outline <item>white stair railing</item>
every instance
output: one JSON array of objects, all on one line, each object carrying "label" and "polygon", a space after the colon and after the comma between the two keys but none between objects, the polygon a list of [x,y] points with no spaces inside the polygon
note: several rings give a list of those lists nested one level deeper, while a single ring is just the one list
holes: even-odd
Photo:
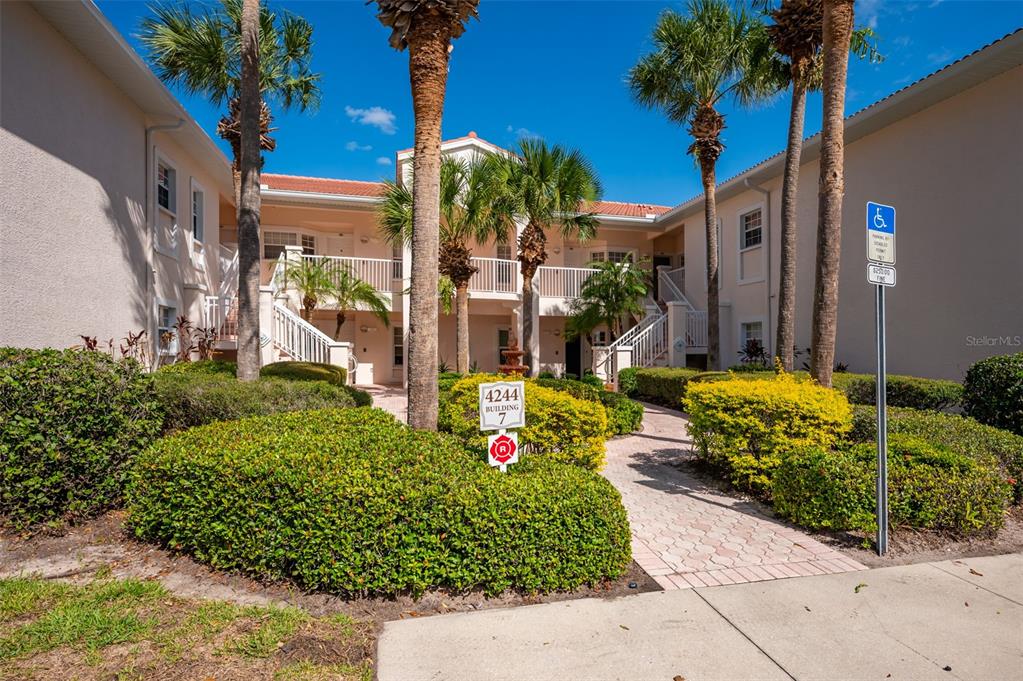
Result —
[{"label": "white stair railing", "polygon": [[658,293],[660,300],[666,303],[671,302],[681,302],[690,310],[694,309],[684,294],[683,290],[679,285],[677,273],[684,268],[676,270],[670,270],[665,267],[658,268]]},{"label": "white stair railing", "polygon": [[[632,346],[634,340],[661,317],[666,316],[658,310],[656,313],[648,314],[637,324],[606,346],[594,346],[594,374],[615,377],[617,373],[616,358],[617,349],[622,346]],[[603,350],[607,354],[600,355]]]},{"label": "white stair railing", "polygon": [[631,365],[637,367],[647,367],[652,365],[658,358],[666,353],[669,347],[668,330],[668,315],[660,315],[640,333],[632,341]]},{"label": "white stair railing", "polygon": [[708,319],[706,311],[687,310],[686,319],[686,342],[687,346],[696,347],[706,347],[708,342]]},{"label": "white stair railing", "polygon": [[329,363],[330,357],[329,349],[332,341],[330,337],[277,301],[273,303],[273,319],[272,340],[274,347],[298,361]]}]

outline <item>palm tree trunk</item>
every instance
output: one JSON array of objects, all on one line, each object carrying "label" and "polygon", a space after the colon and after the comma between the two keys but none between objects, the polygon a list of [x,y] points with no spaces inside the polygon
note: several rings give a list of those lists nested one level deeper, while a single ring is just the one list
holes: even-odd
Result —
[{"label": "palm tree trunk", "polygon": [[260,212],[260,172],[261,160],[260,137],[259,44],[259,0],[244,0],[241,21],[241,56],[240,115],[241,149],[239,168],[241,176],[239,200],[237,210],[239,262],[237,368],[238,380],[251,381],[258,379],[260,369],[259,286],[260,281],[259,238]]},{"label": "palm tree trunk", "polygon": [[[343,308],[340,308],[336,315],[336,327],[334,335],[334,340],[339,342],[342,328],[346,320],[346,314]],[[341,304],[339,301],[339,305]]]},{"label": "palm tree trunk", "polygon": [[780,270],[776,352],[786,372],[794,370],[795,322],[795,291],[797,232],[797,197],[805,114],[806,90],[805,81],[794,77],[783,181],[781,209],[781,231]]},{"label": "palm tree trunk", "polygon": [[715,159],[700,154],[701,175],[705,196],[705,219],[706,241],[708,318],[708,330],[707,369],[712,370],[720,370],[719,295],[719,253],[716,208],[716,188]]},{"label": "palm tree trunk", "polygon": [[838,314],[838,293],[841,239],[842,202],[844,187],[844,110],[848,59],[853,22],[854,0],[825,0],[823,31],[823,115],[821,141],[818,226],[816,248],[816,272],[813,311],[811,357],[811,376],[824,386],[831,387],[835,355]]},{"label": "palm tree trunk", "polygon": [[532,363],[532,339],[535,333],[533,314],[533,298],[535,294],[533,287],[533,278],[538,266],[531,263],[523,263],[521,269],[523,277],[521,302],[522,316],[522,337],[519,341],[519,347],[524,352],[523,363],[529,373]]},{"label": "palm tree trunk", "polygon": [[414,429],[436,430],[438,413],[437,339],[438,325],[438,263],[440,207],[441,126],[448,68],[448,49],[450,42],[450,27],[436,11],[424,13],[413,23],[408,36],[410,80],[415,120],[413,170],[413,223],[408,344],[408,422]]},{"label": "palm tree trunk", "polygon": [[456,344],[457,348],[456,369],[459,373],[466,374],[469,370],[470,357],[469,340],[469,313],[468,306],[469,298],[467,281],[456,285]]}]

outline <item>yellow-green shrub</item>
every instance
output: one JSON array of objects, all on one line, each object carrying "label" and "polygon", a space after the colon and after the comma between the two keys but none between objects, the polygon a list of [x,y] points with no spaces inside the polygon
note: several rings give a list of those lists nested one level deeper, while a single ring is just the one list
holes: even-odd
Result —
[{"label": "yellow-green shrub", "polygon": [[[569,394],[541,386],[531,379],[525,379],[526,426],[518,430],[520,446],[527,455],[541,455],[552,460],[576,464],[592,470],[603,468],[605,460],[605,438],[608,426],[606,411],[600,403],[575,398]],[[473,374],[453,384],[448,397],[440,406],[440,428],[459,437],[472,449],[484,452],[487,436],[479,431],[478,387],[480,383],[507,380],[522,380],[499,375]]]},{"label": "yellow-green shrub", "polygon": [[701,457],[725,469],[734,485],[742,489],[769,496],[772,474],[786,452],[805,446],[818,446],[828,450],[852,427],[852,411],[847,399],[838,392],[784,374],[769,380],[742,380],[703,382],[689,382],[683,407],[690,417],[688,429]]}]

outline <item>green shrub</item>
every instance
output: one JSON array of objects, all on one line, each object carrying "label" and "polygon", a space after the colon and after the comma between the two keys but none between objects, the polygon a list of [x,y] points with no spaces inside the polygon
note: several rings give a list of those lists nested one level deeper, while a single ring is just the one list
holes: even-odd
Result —
[{"label": "green shrub", "polygon": [[656,367],[639,369],[635,371],[636,388],[634,397],[675,409],[680,409],[688,381],[702,372],[698,370],[685,368],[666,368]]},{"label": "green shrub", "polygon": [[[915,436],[934,444],[944,446],[961,455],[983,460],[992,457],[998,461],[1006,479],[1013,487],[1013,499],[1016,504],[1023,502],[1023,436],[982,424],[971,418],[957,415],[903,408],[889,408],[887,414],[888,432]],[[849,438],[856,442],[876,442],[876,408],[856,405],[853,411],[853,427]]]},{"label": "green shrub", "polygon": [[728,372],[743,373],[774,373],[775,370],[773,366],[762,364],[758,362],[754,362],[752,363],[742,363],[733,365],[728,368]]},{"label": "green shrub", "polygon": [[3,523],[18,529],[61,519],[72,521],[89,517],[117,503],[121,497],[126,465],[159,434],[162,417],[154,393],[152,379],[132,360],[115,361],[106,354],[81,350],[34,350],[2,348],[0,352],[0,517]]},{"label": "green shrub", "polygon": [[220,569],[242,571],[260,578],[293,580],[302,587],[347,595],[419,593],[428,588],[481,589],[493,594],[512,587],[534,592],[568,589],[622,575],[630,560],[630,535],[625,511],[615,488],[600,476],[584,469],[530,456],[504,474],[492,468],[449,435],[411,430],[380,410],[352,409],[279,414],[199,427],[160,440],[138,459],[129,496],[129,526],[138,537],[157,541]]},{"label": "green shrub", "polygon": [[285,361],[269,364],[260,369],[260,376],[264,378],[278,378],[290,380],[323,381],[336,385],[347,385],[347,370],[342,367],[329,364],[310,362]]},{"label": "green shrub", "polygon": [[626,395],[630,397],[635,397],[637,393],[637,381],[636,374],[640,368],[637,367],[629,367],[618,372],[618,392]]},{"label": "green shrub", "polygon": [[612,436],[628,434],[637,431],[641,428],[644,410],[641,404],[619,393],[605,391],[600,394],[600,401],[606,410],[608,422],[608,434]]},{"label": "green shrub", "polygon": [[[888,375],[886,382],[886,401],[889,406],[934,410],[945,410],[959,405],[962,398],[962,386],[954,381],[928,379],[910,376]],[[874,376],[866,375],[846,374],[849,378],[844,378],[833,382],[834,387],[842,389],[852,404],[875,405],[876,393],[876,380]]]},{"label": "green shrub", "polygon": [[533,379],[533,383],[540,386],[550,388],[558,391],[567,393],[579,399],[591,401],[600,401],[601,394],[607,392],[602,386],[598,388],[578,380],[568,379],[546,378]]},{"label": "green shrub", "polygon": [[439,375],[438,382],[438,387],[440,392],[449,392],[452,386],[464,377],[456,372],[444,372]]},{"label": "green shrub", "polygon": [[965,377],[963,407],[965,413],[984,424],[1010,431],[1018,435],[1023,435],[1023,352],[1015,354],[991,357],[976,363],[970,367]]},{"label": "green shrub", "polygon": [[[954,532],[965,535],[994,531],[1003,524],[1008,490],[994,459],[976,459],[958,454],[947,448],[905,434],[893,434],[889,439],[888,466],[889,496],[889,516],[892,524]],[[774,476],[774,506],[780,513],[809,528],[854,529],[868,532],[876,530],[875,505],[876,448],[868,442],[846,449],[827,451],[817,447],[796,451],[787,455]]]},{"label": "green shrub", "polygon": [[165,415],[164,431],[180,430],[213,422],[288,411],[356,406],[356,399],[347,386],[333,385],[324,381],[289,380],[265,378],[250,382],[241,382],[232,377],[186,373],[168,373],[156,372],[155,379],[157,395]]},{"label": "green shrub", "polygon": [[840,440],[851,427],[851,409],[846,399],[837,392],[784,374],[769,380],[734,380],[690,383],[684,403],[685,410],[689,416],[688,430],[700,457],[725,470],[733,484],[742,489],[766,496],[770,495],[772,474],[786,452],[812,444],[827,449]]},{"label": "green shrub", "polygon": [[[532,456],[541,455],[556,461],[571,463],[590,469],[598,469],[603,466],[605,455],[605,438],[608,428],[606,411],[599,402],[578,399],[568,394],[538,385],[533,379],[525,379],[526,426],[518,430],[520,446]],[[453,433],[474,451],[484,452],[487,437],[479,432],[479,410],[478,387],[480,383],[505,380],[522,380],[498,375],[476,374],[465,378],[454,385],[448,398],[442,402],[439,423],[441,430]]]},{"label": "green shrub", "polygon": [[371,394],[366,391],[350,386],[344,386],[345,390],[352,399],[355,407],[369,407],[373,405],[373,399]]},{"label": "green shrub", "polygon": [[196,374],[207,375],[236,376],[237,367],[235,362],[220,360],[201,360],[192,362],[179,362],[161,367],[157,372],[161,374]]}]

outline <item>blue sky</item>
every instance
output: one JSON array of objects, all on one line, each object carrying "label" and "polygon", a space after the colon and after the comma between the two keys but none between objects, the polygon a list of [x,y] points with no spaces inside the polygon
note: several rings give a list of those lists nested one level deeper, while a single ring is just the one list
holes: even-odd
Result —
[{"label": "blue sky", "polygon": [[[668,122],[659,112],[640,108],[631,98],[624,78],[639,56],[650,50],[649,35],[658,15],[664,8],[685,9],[683,3],[671,2],[481,0],[479,18],[454,45],[444,119],[444,138],[461,136],[472,130],[493,143],[511,147],[522,134],[539,135],[548,141],[579,148],[599,170],[606,199],[675,205],[700,192],[699,173],[685,150],[689,143],[684,129]],[[361,0],[278,1],[273,3],[306,17],[315,27],[314,69],[322,74],[322,104],[317,112],[276,114],[278,149],[267,156],[265,171],[367,180],[393,176],[394,151],[412,146],[413,120],[406,57],[387,46],[388,32]],[[876,65],[851,60],[847,112],[854,112],[1023,25],[1023,1],[937,0],[902,1],[856,0],[857,25],[874,27],[886,62]],[[771,103],[749,112],[726,107],[725,151],[718,165],[718,178],[727,178],[785,147],[789,98],[784,94]],[[146,4],[129,0],[98,0],[101,9],[133,45]],[[204,101],[177,93],[187,108],[212,137],[221,112]],[[818,131],[820,123],[820,98],[810,96],[807,113],[807,135]]]}]

